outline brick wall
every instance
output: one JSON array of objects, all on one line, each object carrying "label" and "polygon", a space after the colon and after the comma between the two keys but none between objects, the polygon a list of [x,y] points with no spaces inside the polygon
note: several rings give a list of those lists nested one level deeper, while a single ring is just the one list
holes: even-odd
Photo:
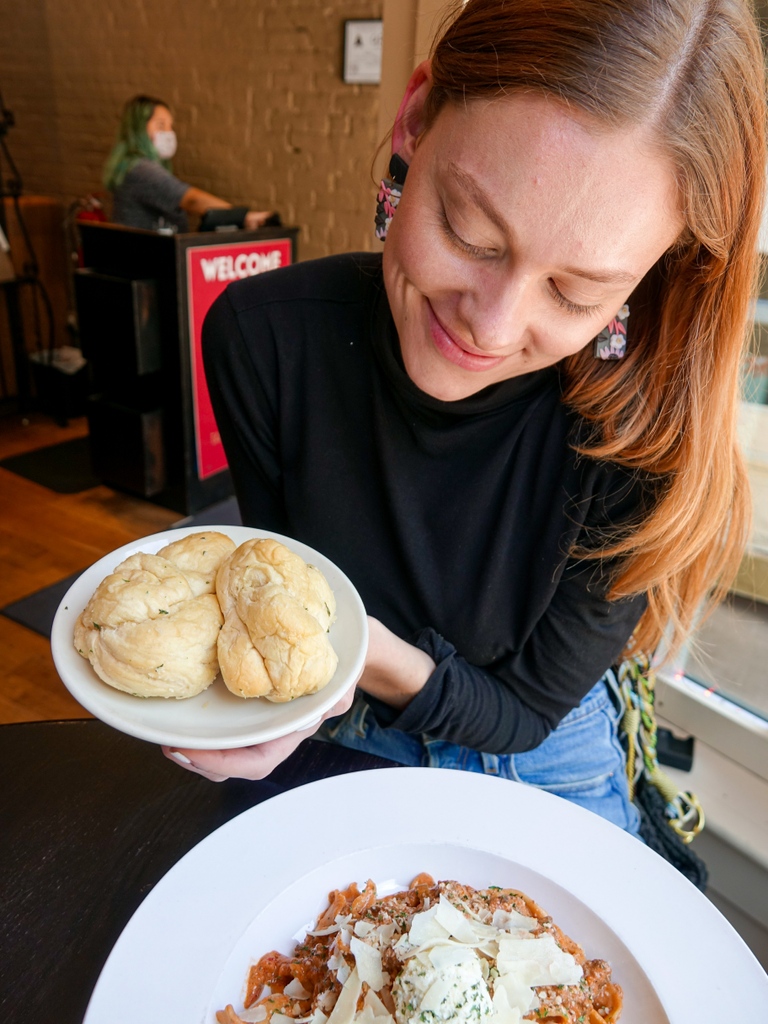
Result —
[{"label": "brick wall", "polygon": [[0,89],[17,122],[7,140],[28,192],[54,196],[65,203],[100,188],[101,168],[113,141],[121,107],[131,95],[142,92],[163,96],[174,110],[179,147],[173,170],[181,179],[240,205],[280,210],[284,222],[300,225],[300,253],[303,259],[345,250],[371,248],[375,188],[370,177],[370,164],[378,144],[378,86],[344,85],[341,76],[344,19],[381,16],[382,0],[178,0],[159,4],[148,0],[5,0],[0,50]]}]

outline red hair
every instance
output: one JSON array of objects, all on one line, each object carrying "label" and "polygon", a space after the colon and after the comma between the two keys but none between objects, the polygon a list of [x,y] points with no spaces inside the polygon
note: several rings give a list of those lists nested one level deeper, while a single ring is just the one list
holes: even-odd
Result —
[{"label": "red hair", "polygon": [[619,362],[601,362],[586,349],[562,362],[563,401],[591,425],[591,436],[581,453],[632,468],[651,481],[656,497],[643,517],[595,551],[581,550],[582,557],[619,559],[609,595],[612,600],[647,592],[649,605],[634,635],[639,647],[654,651],[663,635],[671,652],[684,641],[704,601],[722,598],[735,574],[748,536],[750,517],[749,487],[736,436],[741,369],[751,328],[751,304],[756,291],[759,258],[757,244],[765,180],[765,90],[763,56],[753,13],[746,0],[470,0],[449,21],[432,50],[432,88],[427,99],[426,124],[430,124],[444,104],[532,89],[546,91],[610,128],[650,126],[660,146],[674,161],[686,226],[680,238],[649,273],[629,300],[632,312],[628,355]]}]

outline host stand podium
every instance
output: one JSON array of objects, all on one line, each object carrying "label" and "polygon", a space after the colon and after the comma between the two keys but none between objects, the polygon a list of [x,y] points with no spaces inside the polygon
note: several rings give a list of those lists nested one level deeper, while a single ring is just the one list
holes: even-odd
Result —
[{"label": "host stand podium", "polygon": [[134,493],[188,515],[231,495],[232,485],[205,382],[200,349],[202,322],[213,301],[230,282],[295,262],[298,228],[273,227],[256,230],[167,235],[108,224],[80,224],[84,268],[75,272],[75,289],[81,346],[92,367],[93,392],[87,404],[94,475],[116,488]]}]

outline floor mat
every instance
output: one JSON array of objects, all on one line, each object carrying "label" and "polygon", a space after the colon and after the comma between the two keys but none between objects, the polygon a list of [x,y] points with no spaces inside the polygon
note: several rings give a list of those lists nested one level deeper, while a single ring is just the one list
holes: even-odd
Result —
[{"label": "floor mat", "polygon": [[3,608],[0,613],[10,619],[46,637],[50,637],[54,616],[63,597],[71,585],[82,573],[77,572],[72,575]]},{"label": "floor mat", "polygon": [[77,493],[98,486],[100,482],[92,473],[89,440],[87,436],[10,457],[0,461],[0,467],[48,488],[58,493],[69,494]]},{"label": "floor mat", "polygon": [[222,525],[241,526],[242,522],[236,498],[232,496],[184,518],[173,524],[174,528],[201,527],[215,525]]},{"label": "floor mat", "polygon": [[[46,637],[50,637],[53,620],[59,605],[67,590],[81,573],[77,572],[52,585],[34,593],[1,609],[0,614]],[[235,498],[229,498],[185,518],[174,524],[174,528],[216,525],[241,525],[241,519]]]}]

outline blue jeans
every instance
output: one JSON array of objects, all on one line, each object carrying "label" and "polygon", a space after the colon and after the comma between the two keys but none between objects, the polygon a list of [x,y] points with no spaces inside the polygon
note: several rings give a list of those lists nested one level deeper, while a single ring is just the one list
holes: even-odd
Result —
[{"label": "blue jeans", "polygon": [[418,736],[380,727],[366,701],[359,694],[349,712],[324,724],[314,737],[384,757],[404,765],[448,768],[484,773],[532,785],[569,800],[600,815],[634,835],[638,836],[639,814],[629,798],[624,753],[618,738],[618,726],[623,708],[613,674],[609,670],[537,749],[522,753],[506,755],[487,754],[422,734]]}]

